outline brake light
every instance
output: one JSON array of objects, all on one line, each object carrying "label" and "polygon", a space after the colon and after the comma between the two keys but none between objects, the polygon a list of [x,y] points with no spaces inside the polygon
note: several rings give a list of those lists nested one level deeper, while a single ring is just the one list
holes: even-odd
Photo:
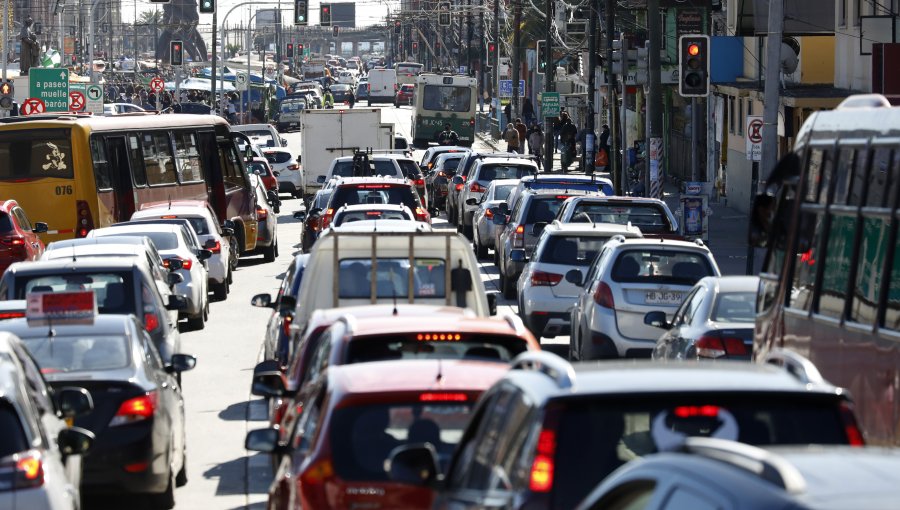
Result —
[{"label": "brake light", "polygon": [[299,164],[294,163],[287,166],[288,171],[289,170],[299,170],[300,168]]},{"label": "brake light", "polygon": [[177,216],[175,215],[165,215],[161,216],[161,219],[177,219]]},{"label": "brake light", "polygon": [[534,271],[531,276],[531,282],[532,286],[556,286],[562,279],[563,275],[559,274],[550,273],[542,271]]},{"label": "brake light", "polygon": [[220,241],[216,240],[214,245],[211,247],[207,249],[213,253],[220,253],[221,251],[221,245]]},{"label": "brake light", "polygon": [[569,198],[570,198],[570,196],[562,195],[558,195],[557,194],[556,199],[562,200],[565,200]]},{"label": "brake light", "polygon": [[416,341],[462,341],[462,336],[457,333],[432,333],[423,334],[421,333],[416,336]]},{"label": "brake light", "polygon": [[493,211],[489,208],[485,210],[485,216],[487,219],[491,219],[495,216],[494,215]]},{"label": "brake light", "polygon": [[317,485],[323,483],[326,479],[331,478],[334,474],[332,463],[329,460],[325,459],[314,463],[300,476],[301,482],[305,484]]},{"label": "brake light", "polygon": [[604,282],[600,282],[597,287],[593,295],[593,299],[596,304],[604,308],[613,309],[615,308],[614,298],[611,289],[608,284]]},{"label": "brake light", "polygon": [[725,356],[744,356],[749,354],[746,346],[743,340],[739,338],[729,337],[724,338],[716,336],[704,335],[699,338],[695,344],[697,354],[699,358],[717,358]]},{"label": "brake light", "polygon": [[10,237],[2,239],[3,244],[6,244],[12,246],[24,246],[25,242],[24,238],[18,237]]},{"label": "brake light", "polygon": [[76,203],[76,238],[84,238],[94,227],[93,220],[90,208],[87,202],[79,199]]},{"label": "brake light", "polygon": [[293,321],[293,315],[287,315],[282,318],[282,334],[286,336],[286,337],[290,337],[290,327]]},{"label": "brake light", "polygon": [[840,406],[840,412],[849,446],[864,446],[865,442],[861,431],[858,426],[853,409],[851,404],[847,402],[842,402]]},{"label": "brake light", "polygon": [[422,187],[425,186],[425,180],[423,179],[416,179],[415,181],[415,185],[418,187]]},{"label": "brake light", "polygon": [[423,402],[463,402],[468,400],[466,393],[421,393],[418,399]]},{"label": "brake light", "polygon": [[532,464],[529,487],[532,492],[549,492],[553,484],[554,459],[556,444],[555,432],[552,430],[542,429],[540,433],[536,449],[537,451]]},{"label": "brake light", "polygon": [[159,326],[159,321],[157,315],[154,313],[144,313],[144,324],[146,331],[151,332],[155,331]]},{"label": "brake light", "polygon": [[471,192],[475,192],[482,193],[486,191],[486,188],[481,185],[477,182],[474,182],[470,185],[469,190]]},{"label": "brake light", "polygon": [[511,243],[513,248],[525,248],[524,235],[524,225],[518,225],[515,229],[511,237]]},{"label": "brake light", "polygon": [[0,491],[9,491],[13,490],[38,487],[44,484],[44,475],[41,457],[39,452],[35,450],[30,450],[21,454],[12,456],[9,462],[0,463]]},{"label": "brake light", "polygon": [[462,190],[464,186],[464,184],[463,183],[459,183],[455,185],[455,188],[457,192],[463,191]]},{"label": "brake light", "polygon": [[712,405],[703,405],[701,406],[679,406],[674,408],[673,413],[676,417],[681,418],[706,417],[717,417],[719,413],[719,407]]},{"label": "brake light", "polygon": [[430,221],[430,217],[428,213],[424,209],[420,207],[416,207],[415,212],[417,221],[427,222]]},{"label": "brake light", "polygon": [[333,217],[334,213],[334,209],[332,208],[328,208],[322,218],[322,229],[327,228],[331,221]]},{"label": "brake light", "polygon": [[257,220],[259,221],[266,220],[268,215],[268,213],[266,209],[261,206],[258,205],[256,208]]},{"label": "brake light", "polygon": [[0,314],[0,320],[12,319],[25,317],[25,313],[23,312],[3,312],[1,313]]},{"label": "brake light", "polygon": [[190,270],[192,267],[192,261],[189,259],[185,259],[177,257],[172,258],[163,260],[163,265],[166,269],[170,267],[170,260],[176,259],[182,261],[182,269],[186,270]]},{"label": "brake light", "polygon": [[143,421],[148,419],[154,416],[158,402],[158,396],[156,390],[146,394],[127,400],[121,404],[116,414],[110,422],[109,426],[118,426]]},{"label": "brake light", "polygon": [[470,126],[474,126],[475,124],[475,118],[473,118],[475,117],[471,118],[469,122]]}]

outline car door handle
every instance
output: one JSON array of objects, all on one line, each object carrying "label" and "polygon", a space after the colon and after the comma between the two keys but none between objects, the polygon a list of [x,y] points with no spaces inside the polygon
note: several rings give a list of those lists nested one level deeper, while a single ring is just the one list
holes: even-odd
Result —
[{"label": "car door handle", "polygon": [[169,387],[169,383],[167,382],[162,382],[161,385],[162,388],[165,389]]}]

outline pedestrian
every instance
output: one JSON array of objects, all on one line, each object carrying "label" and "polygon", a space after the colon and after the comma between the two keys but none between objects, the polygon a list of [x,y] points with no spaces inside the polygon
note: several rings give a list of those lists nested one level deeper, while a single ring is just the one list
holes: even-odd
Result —
[{"label": "pedestrian", "polygon": [[233,94],[229,94],[229,100],[227,106],[227,119],[230,124],[237,124],[237,113],[236,108],[234,102],[237,98],[237,96]]},{"label": "pedestrian", "polygon": [[608,155],[610,147],[609,145],[610,129],[607,124],[603,124],[601,128],[601,132],[599,136],[599,141],[598,148],[605,149]]},{"label": "pedestrian", "polygon": [[506,128],[503,134],[503,138],[507,143],[507,151],[511,153],[518,153],[520,144],[519,135],[518,131],[512,123],[508,123]]},{"label": "pedestrian", "polygon": [[536,157],[538,167],[542,169],[543,157],[544,135],[539,124],[534,123],[528,135],[528,145],[530,153]]},{"label": "pedestrian", "polygon": [[527,126],[523,123],[521,118],[517,118],[514,125],[519,135],[521,153],[525,153],[526,149],[525,145],[527,140]]},{"label": "pedestrian", "polygon": [[351,87],[351,89],[348,94],[347,101],[351,110],[354,106],[356,99]]},{"label": "pedestrian", "polygon": [[578,130],[567,115],[560,128],[560,134],[559,136],[560,142],[561,161],[562,171],[567,173],[569,167],[575,159],[576,143]]},{"label": "pedestrian", "polygon": [[529,126],[535,123],[536,119],[535,112],[531,99],[526,97],[523,102],[522,115],[524,119],[525,124]]},{"label": "pedestrian", "polygon": [[438,141],[439,145],[449,145],[451,146],[458,145],[459,141],[459,136],[455,131],[451,129],[451,125],[447,122],[443,131],[439,134]]},{"label": "pedestrian", "polygon": [[511,117],[511,104],[507,103],[503,110],[504,117],[504,121],[506,124],[510,124],[512,122]]}]

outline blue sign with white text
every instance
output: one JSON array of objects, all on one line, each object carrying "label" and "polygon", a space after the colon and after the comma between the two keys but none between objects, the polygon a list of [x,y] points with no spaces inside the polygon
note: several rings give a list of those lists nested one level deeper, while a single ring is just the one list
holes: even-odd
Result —
[{"label": "blue sign with white text", "polygon": [[[512,80],[499,80],[499,87],[500,97],[512,97]],[[525,93],[525,80],[519,80],[519,97],[524,97]]]}]

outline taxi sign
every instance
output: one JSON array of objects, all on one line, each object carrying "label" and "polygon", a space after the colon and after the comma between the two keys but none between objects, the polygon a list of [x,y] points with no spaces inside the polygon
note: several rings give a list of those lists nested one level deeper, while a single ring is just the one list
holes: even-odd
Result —
[{"label": "taxi sign", "polygon": [[97,303],[94,291],[89,290],[85,291],[45,292],[28,293],[26,297],[26,317],[29,324],[34,325],[67,324],[92,324],[97,312]]}]

